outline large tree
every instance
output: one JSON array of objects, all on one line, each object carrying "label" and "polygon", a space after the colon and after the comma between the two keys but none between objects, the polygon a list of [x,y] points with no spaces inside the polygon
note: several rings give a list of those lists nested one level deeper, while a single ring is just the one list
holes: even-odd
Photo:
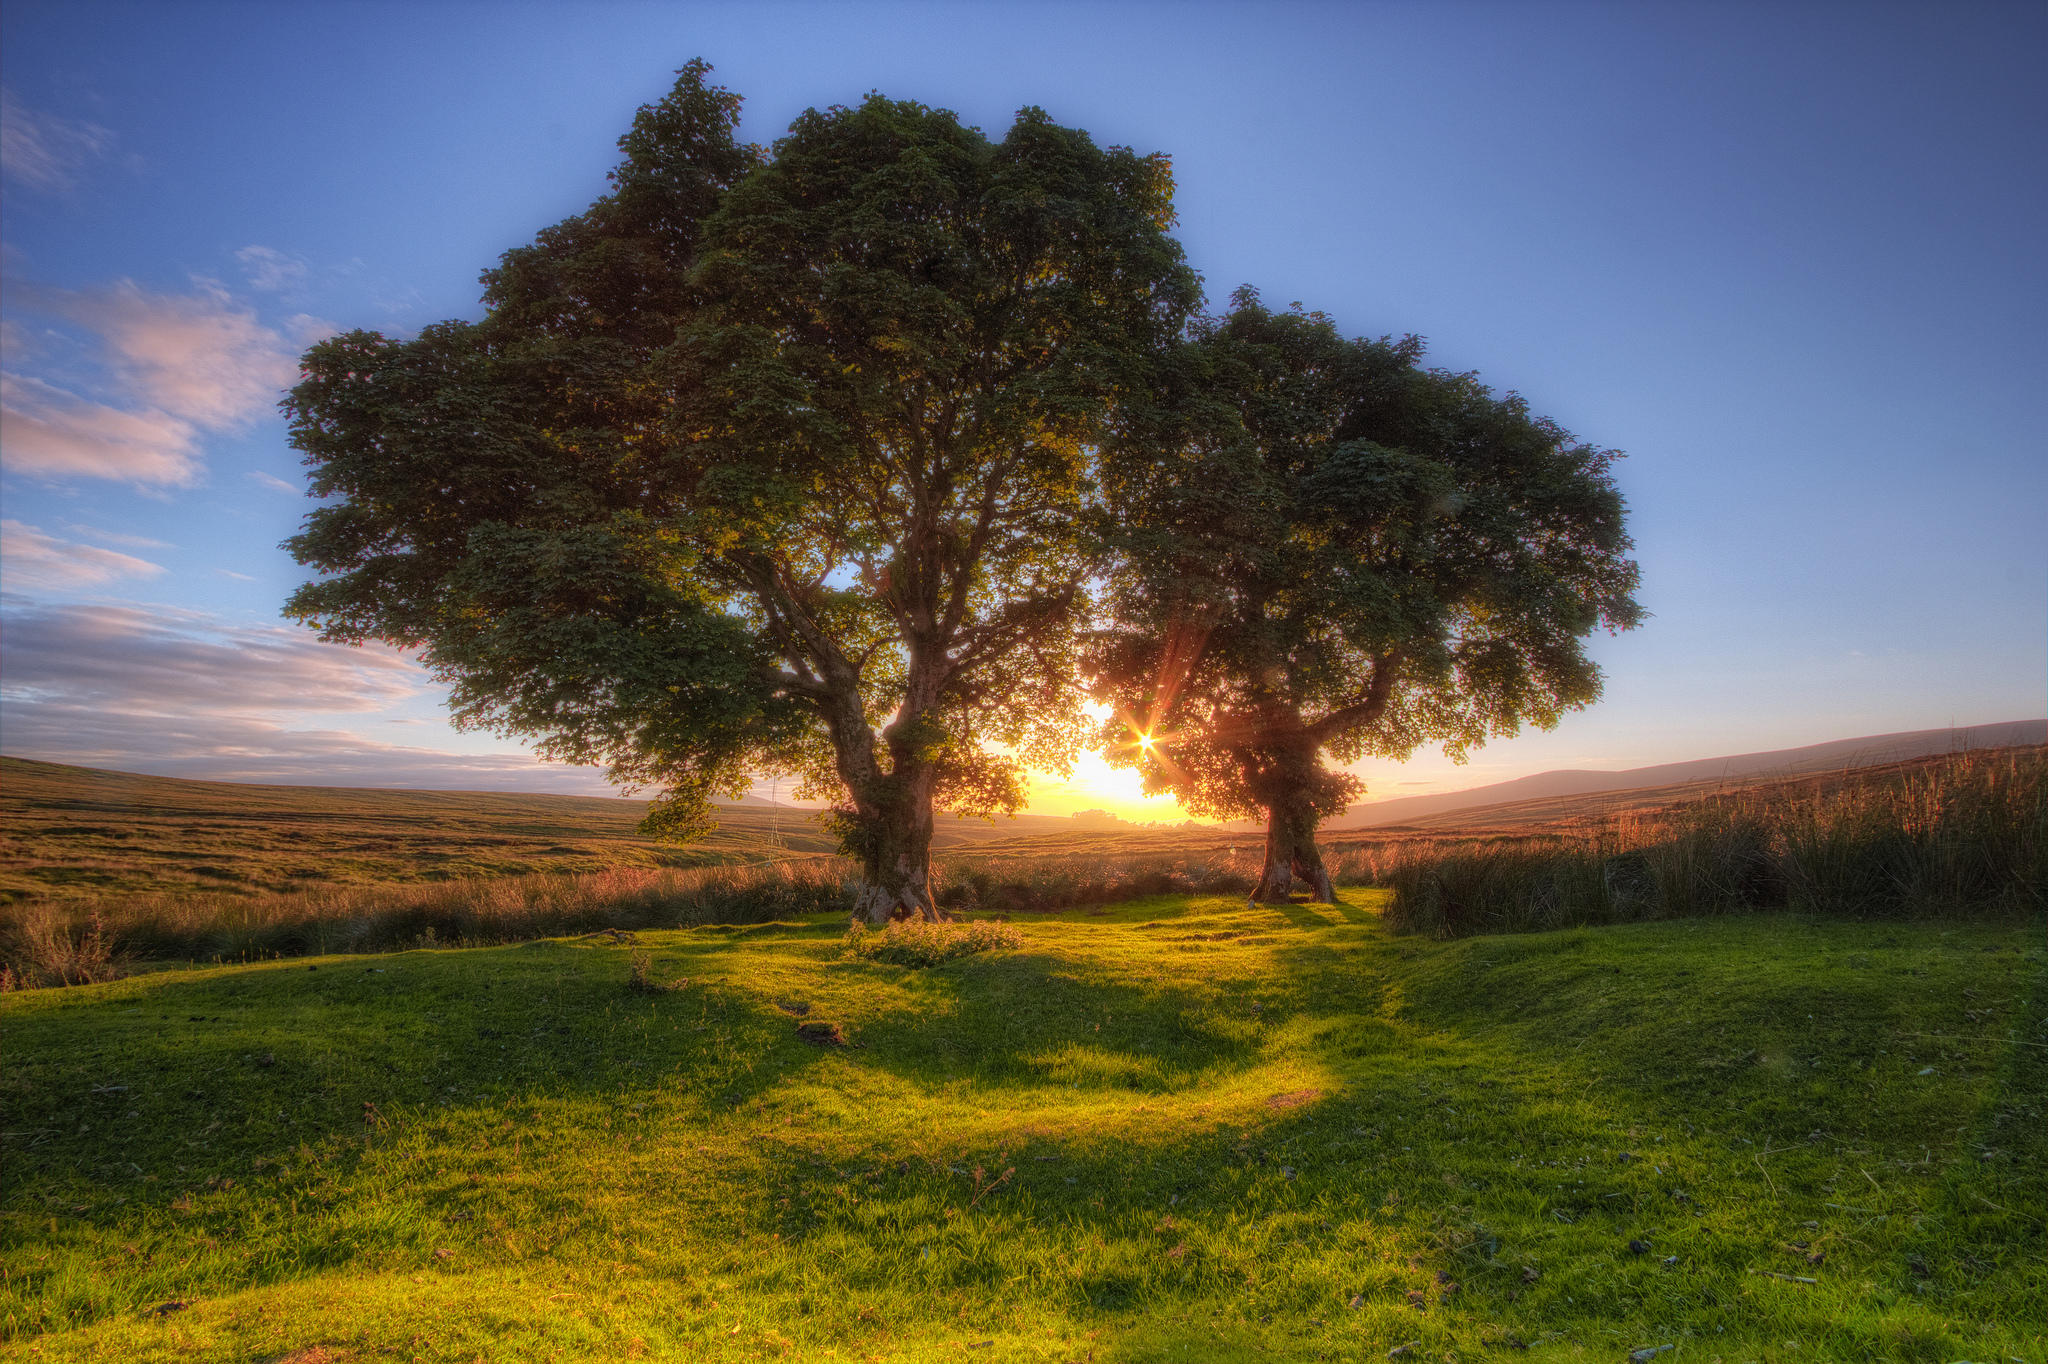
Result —
[{"label": "large tree", "polygon": [[1075,630],[1090,609],[1081,523],[1099,430],[1139,360],[1182,328],[1199,290],[1171,236],[1171,175],[1164,159],[1106,147],[1027,108],[998,142],[941,111],[873,96],[857,107],[806,112],[770,151],[736,140],[739,101],[691,63],[665,99],[638,112],[607,196],[488,271],[482,321],[438,323],[410,341],[357,331],[314,345],[286,405],[320,505],[287,547],[324,576],[299,589],[286,609],[338,641],[382,640],[414,650],[450,684],[457,722],[533,737],[547,756],[609,765],[615,780],[664,788],[648,826],[681,838],[707,827],[713,795],[736,795],[757,772],[800,773],[802,794],[833,799],[842,842],[861,864],[857,917],[935,916],[928,871],[934,808],[990,813],[1021,805],[1023,763],[1062,764],[1082,732],[1073,683]]},{"label": "large tree", "polygon": [[1203,320],[1161,358],[1141,402],[1126,403],[1104,457],[1107,622],[1088,653],[1094,692],[1113,707],[1102,736],[1114,760],[1140,768],[1150,791],[1172,790],[1198,814],[1266,818],[1265,866],[1254,899],[1284,899],[1298,880],[1323,901],[1333,894],[1314,836],[1321,819],[1342,812],[1364,788],[1344,766],[1369,754],[1401,759],[1432,740],[1454,756],[1527,723],[1545,727],[1598,696],[1601,676],[1582,645],[1595,627],[1628,628],[1639,619],[1622,499],[1608,473],[1614,453],[1585,444],[1470,376],[1422,368],[1419,340],[1348,340],[1322,314],[1274,313],[1241,290],[1227,316]]}]

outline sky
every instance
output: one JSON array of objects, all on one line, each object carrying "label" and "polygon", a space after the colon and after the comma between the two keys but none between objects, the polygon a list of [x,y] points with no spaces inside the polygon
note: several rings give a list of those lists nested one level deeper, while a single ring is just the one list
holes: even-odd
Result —
[{"label": "sky", "polygon": [[[279,547],[310,505],[276,405],[306,344],[340,328],[404,335],[441,318],[479,316],[478,272],[603,192],[617,137],[692,56],[746,100],[742,136],[771,143],[801,111],[881,93],[949,108],[998,137],[1021,106],[1174,162],[1181,241],[1218,307],[1239,284],[1328,313],[1349,334],[1425,336],[1431,365],[1478,374],[1594,444],[1617,448],[1649,620],[1592,646],[1607,676],[1603,699],[1548,731],[1497,740],[1459,767],[1434,752],[1360,767],[1375,798],[1460,788],[1556,768],[1615,769],[1906,730],[2034,718],[2048,711],[2048,460],[2039,419],[2048,310],[2046,7],[2035,4],[814,4],[97,3],[9,0],[0,18],[0,752],[101,767],[226,780],[608,793],[601,772],[541,764],[513,738],[453,730],[434,681],[398,654],[325,645],[278,610],[305,573]],[[1170,801],[1138,801],[1134,778],[1087,759],[1071,779],[1040,778],[1032,809],[1178,818]]]}]

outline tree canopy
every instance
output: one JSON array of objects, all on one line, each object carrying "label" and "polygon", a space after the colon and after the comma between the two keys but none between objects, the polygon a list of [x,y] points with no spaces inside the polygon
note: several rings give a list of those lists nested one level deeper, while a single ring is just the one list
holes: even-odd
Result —
[{"label": "tree canopy", "polygon": [[1104,147],[1028,108],[998,142],[944,111],[872,96],[857,107],[807,111],[770,150],[736,141],[739,102],[694,62],[623,138],[610,194],[487,271],[483,320],[435,324],[411,340],[353,331],[312,347],[286,405],[320,505],[287,547],[320,573],[286,607],[337,641],[380,639],[412,649],[451,686],[457,721],[536,738],[545,756],[609,764],[618,780],[663,788],[649,827],[687,836],[757,771],[799,772],[805,795],[833,798],[843,843],[862,860],[861,916],[933,913],[927,873],[933,809],[1015,810],[1024,763],[1063,766],[1080,738],[1074,640],[1091,607],[1084,507],[1104,424],[1149,357],[1182,329],[1199,293],[1171,235],[1171,173],[1163,158]]},{"label": "tree canopy", "polygon": [[1149,791],[1171,790],[1198,815],[1267,818],[1267,865],[1256,896],[1284,898],[1296,877],[1331,898],[1313,832],[1363,790],[1342,766],[1370,754],[1398,759],[1435,740],[1454,756],[1527,723],[1545,727],[1599,695],[1600,673],[1582,645],[1595,628],[1627,629],[1640,619],[1622,500],[1608,472],[1616,453],[1585,444],[1469,375],[1422,368],[1420,340],[1346,339],[1323,315],[1270,311],[1244,290],[1226,315],[1199,322],[1181,343],[1162,352],[1143,400],[1125,404],[1104,453],[1106,623],[1088,651],[1094,693],[1114,709],[1100,736],[1117,761],[1140,768]]}]

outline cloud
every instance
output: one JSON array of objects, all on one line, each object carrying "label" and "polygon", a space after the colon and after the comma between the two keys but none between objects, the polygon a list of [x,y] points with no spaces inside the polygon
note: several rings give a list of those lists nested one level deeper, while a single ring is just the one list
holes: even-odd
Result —
[{"label": "cloud", "polygon": [[81,171],[88,164],[105,156],[114,144],[113,132],[94,123],[75,121],[33,111],[20,104],[11,91],[0,91],[0,174],[30,188],[58,194],[74,187]]},{"label": "cloud", "polygon": [[34,357],[41,349],[36,339],[23,327],[12,319],[0,318],[0,362],[17,363]]},{"label": "cloud", "polygon": [[305,491],[301,486],[263,471],[248,471],[247,476],[250,480],[267,489],[297,496]]},{"label": "cloud", "polygon": [[261,245],[250,245],[236,251],[235,256],[240,264],[251,287],[264,292],[281,292],[302,285],[309,271],[304,259]]},{"label": "cloud", "polygon": [[144,549],[168,549],[176,547],[168,542],[146,537],[103,530],[74,523],[66,523],[65,529],[72,533],[108,544]]},{"label": "cloud", "polygon": [[[5,424],[0,434],[9,468],[42,476],[109,478],[144,485],[190,485],[200,474],[200,435],[237,429],[272,411],[282,389],[297,380],[296,348],[215,285],[184,295],[150,292],[125,279],[105,288],[77,292],[16,283],[8,292],[10,306],[63,319],[93,335],[108,376],[107,402],[20,372],[4,375]],[[312,319],[294,318],[296,331]]]},{"label": "cloud", "polygon": [[120,579],[154,577],[165,572],[161,565],[116,551],[63,540],[14,519],[0,520],[0,569],[11,587],[62,591],[97,585]]},{"label": "cloud", "polygon": [[126,279],[93,291],[17,288],[17,300],[31,308],[61,316],[95,333],[116,376],[142,403],[211,430],[230,429],[271,411],[283,390],[298,380],[296,354],[282,336],[216,286],[202,286],[199,293],[184,295],[153,293]]},{"label": "cloud", "polygon": [[11,471],[48,477],[85,476],[147,485],[186,485],[196,481],[200,468],[193,425],[161,412],[128,412],[80,397],[31,377],[0,372],[0,448]]},{"label": "cloud", "polygon": [[197,612],[120,606],[45,606],[29,604],[7,611],[0,639],[0,694],[15,702],[89,704],[111,711],[174,717],[196,713],[255,714],[272,711],[372,712],[415,696],[430,684],[424,669],[391,649],[325,643],[303,628],[230,624]]},{"label": "cloud", "polygon": [[266,718],[206,714],[162,716],[104,712],[95,707],[61,703],[8,707],[5,744],[10,755],[85,766],[201,780],[381,788],[544,792],[618,796],[597,769],[546,764],[524,754],[464,754],[378,742],[341,729],[291,729]]},{"label": "cloud", "polygon": [[547,764],[521,753],[468,754],[385,743],[340,728],[297,728],[291,722],[326,713],[356,713],[381,723],[412,720],[379,713],[433,690],[426,670],[392,649],[325,644],[304,628],[243,625],[195,611],[114,606],[44,605],[13,597],[0,618],[0,730],[9,754],[86,766],[201,779],[272,783],[615,794],[596,769]]}]

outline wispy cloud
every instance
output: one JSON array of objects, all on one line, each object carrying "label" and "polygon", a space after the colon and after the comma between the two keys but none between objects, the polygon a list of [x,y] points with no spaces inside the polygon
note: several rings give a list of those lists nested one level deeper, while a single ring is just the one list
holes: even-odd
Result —
[{"label": "wispy cloud", "polygon": [[304,492],[302,486],[263,471],[252,470],[247,472],[247,477],[253,482],[269,490],[296,496]]},{"label": "wispy cloud", "polygon": [[161,412],[129,412],[83,398],[32,377],[0,373],[0,451],[9,470],[45,477],[91,477],[149,485],[185,485],[196,481],[200,468],[193,425]]},{"label": "wispy cloud", "polygon": [[291,627],[232,624],[199,612],[119,606],[22,604],[6,612],[0,639],[0,693],[13,700],[88,702],[116,711],[154,714],[206,712],[251,714],[272,711],[367,712],[404,701],[430,685],[425,670],[395,651],[379,647],[358,648],[322,642],[309,631]]},{"label": "wispy cloud", "polygon": [[297,380],[296,354],[286,341],[218,286],[203,283],[198,293],[180,295],[150,292],[124,278],[105,288],[78,291],[16,286],[14,303],[68,319],[95,334],[115,375],[142,403],[210,429],[228,429],[270,411],[282,390]]},{"label": "wispy cloud", "polygon": [[426,670],[392,650],[325,644],[304,629],[236,624],[200,612],[108,606],[55,606],[11,601],[0,632],[0,728],[10,754],[89,766],[221,780],[376,786],[607,793],[599,772],[546,764],[517,753],[464,754],[384,743],[340,728],[296,726],[320,714],[348,713],[383,722],[390,707],[432,691]]},{"label": "wispy cloud", "polygon": [[46,192],[64,192],[74,187],[85,166],[104,157],[114,147],[114,133],[95,123],[72,120],[28,109],[9,91],[0,91],[0,175],[27,187]]},{"label": "wispy cloud", "polygon": [[618,796],[597,769],[543,763],[528,755],[508,753],[471,754],[383,743],[343,729],[293,729],[272,719],[206,714],[163,716],[104,712],[88,705],[49,703],[7,708],[6,751],[11,755],[84,766],[203,780],[379,788],[542,792],[599,796]]},{"label": "wispy cloud", "polygon": [[303,284],[308,274],[307,262],[296,256],[264,245],[249,245],[235,252],[236,260],[241,264],[250,287],[263,292],[284,292]]},{"label": "wispy cloud", "polygon": [[111,550],[62,539],[14,519],[0,520],[0,568],[11,588],[62,591],[94,586],[122,579],[156,577],[164,572],[162,565]]},{"label": "wispy cloud", "polygon": [[68,521],[64,528],[70,533],[103,543],[141,549],[164,549],[175,548],[171,543],[156,539],[124,533],[109,531]]},{"label": "wispy cloud", "polygon": [[297,379],[296,347],[217,286],[204,285],[194,294],[158,294],[125,279],[95,290],[63,290],[18,283],[8,289],[8,306],[62,320],[88,333],[105,369],[105,394],[96,397],[22,372],[4,375],[5,426],[0,428],[0,445],[10,469],[49,478],[80,477],[115,479],[143,485],[181,485],[196,482],[201,466],[199,449],[203,433],[237,430],[270,411],[283,388]]}]

